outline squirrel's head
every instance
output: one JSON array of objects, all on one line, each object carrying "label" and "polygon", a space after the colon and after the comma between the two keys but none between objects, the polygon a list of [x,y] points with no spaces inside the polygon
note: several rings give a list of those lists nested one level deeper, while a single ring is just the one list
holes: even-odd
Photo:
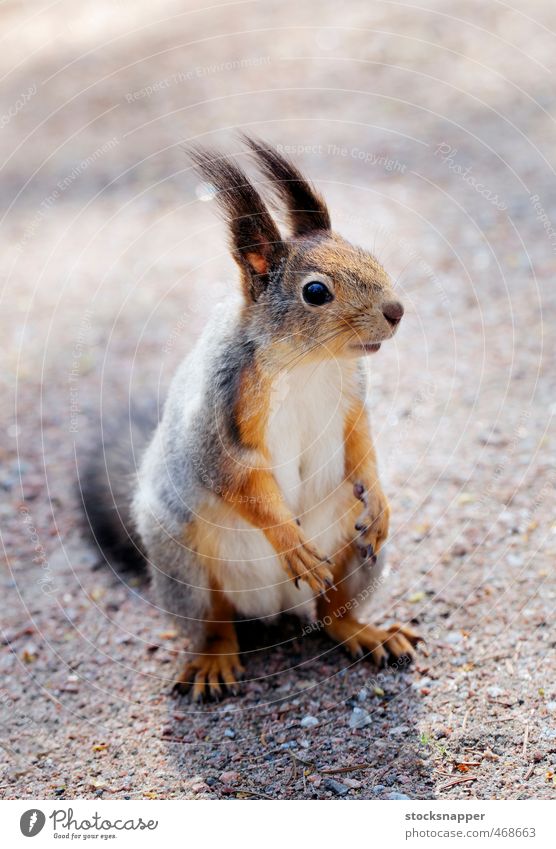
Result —
[{"label": "squirrel's head", "polygon": [[286,209],[290,233],[284,240],[259,193],[233,160],[195,148],[191,155],[201,175],[212,184],[229,225],[232,253],[240,268],[247,315],[253,315],[259,330],[259,338],[264,333],[287,349],[311,352],[318,356],[359,356],[377,351],[381,343],[394,335],[404,311],[387,274],[373,255],[350,244],[331,230],[330,217],[324,200],[291,162],[258,141],[244,137],[265,177]]}]

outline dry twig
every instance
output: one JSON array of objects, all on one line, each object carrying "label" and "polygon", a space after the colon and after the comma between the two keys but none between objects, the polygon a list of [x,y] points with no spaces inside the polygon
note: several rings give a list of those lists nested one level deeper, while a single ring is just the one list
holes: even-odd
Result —
[{"label": "dry twig", "polygon": [[445,790],[462,783],[477,780],[478,776],[467,776],[465,777],[457,778],[439,787],[438,790]]},{"label": "dry twig", "polygon": [[524,758],[526,755],[528,742],[529,730],[529,726],[528,723],[525,727],[522,753]]}]

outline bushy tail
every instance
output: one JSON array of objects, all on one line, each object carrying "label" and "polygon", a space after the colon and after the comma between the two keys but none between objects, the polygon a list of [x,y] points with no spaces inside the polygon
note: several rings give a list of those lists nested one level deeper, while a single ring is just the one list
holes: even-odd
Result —
[{"label": "bushy tail", "polygon": [[135,476],[143,452],[158,422],[158,412],[155,405],[151,407],[132,410],[131,415],[121,416],[120,421],[115,417],[103,415],[102,426],[99,419],[97,435],[78,457],[78,482],[79,494],[85,515],[86,527],[106,561],[117,570],[126,569],[143,570],[145,566],[144,550],[131,518],[131,501],[133,496]]}]

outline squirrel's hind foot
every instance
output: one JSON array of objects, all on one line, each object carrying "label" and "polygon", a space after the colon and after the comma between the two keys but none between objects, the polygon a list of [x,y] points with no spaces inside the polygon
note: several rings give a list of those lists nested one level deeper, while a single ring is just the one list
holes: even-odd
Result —
[{"label": "squirrel's hind foot", "polygon": [[354,619],[347,617],[333,623],[327,630],[330,636],[338,642],[342,644],[353,657],[357,658],[369,653],[377,666],[382,667],[389,663],[409,663],[414,660],[416,655],[414,647],[422,638],[414,631],[408,627],[397,624],[385,629],[361,623]]},{"label": "squirrel's hind foot", "polygon": [[225,691],[232,694],[237,695],[239,688],[239,681],[244,671],[236,651],[227,646],[222,646],[220,651],[219,647],[215,647],[212,653],[202,653],[186,663],[173,688],[173,693],[180,694],[191,693],[191,699],[195,702],[200,702],[206,700],[216,700],[222,697]]}]

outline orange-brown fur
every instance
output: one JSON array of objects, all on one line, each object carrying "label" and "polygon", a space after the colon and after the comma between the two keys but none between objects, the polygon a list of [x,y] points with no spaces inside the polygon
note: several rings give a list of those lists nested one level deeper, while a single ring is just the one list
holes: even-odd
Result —
[{"label": "orange-brown fur", "polygon": [[269,413],[271,382],[269,376],[264,373],[256,362],[249,367],[244,368],[241,375],[239,388],[233,412],[240,436],[242,444],[258,451],[266,457],[265,432]]},{"label": "orange-brown fur", "polygon": [[352,656],[357,658],[368,652],[378,666],[383,666],[389,658],[398,661],[402,659],[410,660],[415,654],[413,646],[420,640],[419,635],[406,626],[397,624],[385,629],[360,622],[353,613],[358,604],[349,591],[349,582],[347,572],[351,555],[350,547],[346,547],[342,557],[337,558],[334,570],[334,576],[336,591],[328,597],[322,596],[317,599],[318,621],[330,637],[344,647]]},{"label": "orange-brown fur", "polygon": [[192,688],[192,699],[199,700],[206,696],[217,697],[222,693],[221,683],[233,692],[239,678],[244,671],[239,659],[239,647],[234,622],[235,611],[232,605],[216,585],[212,586],[210,598],[211,602],[210,612],[204,622],[204,638],[199,653],[191,660],[186,662],[176,683],[176,688],[180,693]]},{"label": "orange-brown fur", "polygon": [[362,545],[372,546],[374,555],[378,552],[388,536],[390,509],[381,487],[378,475],[375,449],[372,440],[367,412],[362,401],[357,401],[350,408],[346,417],[344,434],[345,452],[345,477],[356,485],[362,485],[364,492],[363,500],[364,508],[357,522],[364,527],[360,540]]}]

